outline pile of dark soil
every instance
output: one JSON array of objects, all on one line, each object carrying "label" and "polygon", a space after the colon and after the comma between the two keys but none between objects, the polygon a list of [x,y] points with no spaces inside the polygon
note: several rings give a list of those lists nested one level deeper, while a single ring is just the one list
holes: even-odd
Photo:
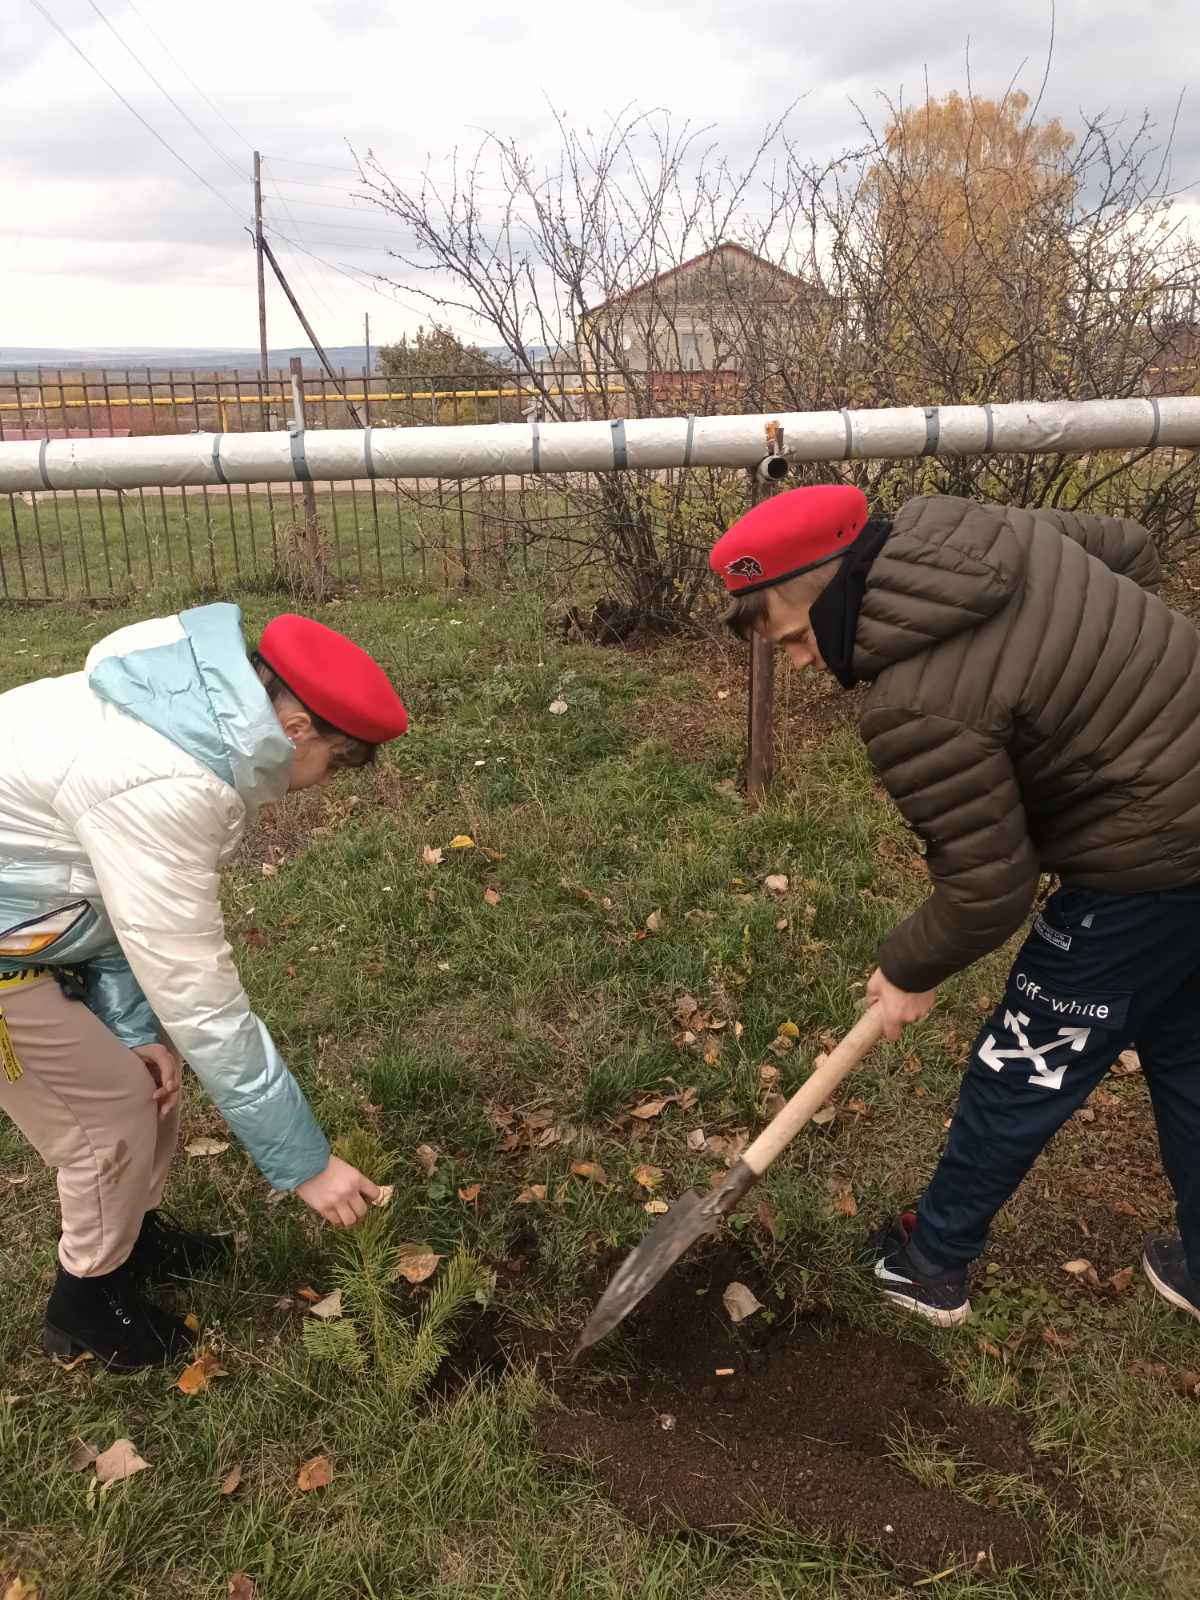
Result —
[{"label": "pile of dark soil", "polygon": [[[616,1365],[614,1346],[599,1346],[588,1371],[558,1387],[563,1406],[541,1419],[540,1444],[553,1457],[591,1463],[615,1503],[635,1521],[710,1530],[729,1529],[771,1516],[823,1538],[872,1548],[900,1567],[928,1571],[955,1561],[988,1572],[1033,1562],[1042,1530],[986,1497],[984,1473],[1024,1475],[1056,1494],[1057,1476],[1032,1454],[1021,1419],[1009,1412],[970,1405],[951,1392],[943,1364],[920,1346],[822,1318],[792,1319],[752,1261],[735,1248],[722,1247],[675,1269],[631,1320],[621,1349],[633,1371],[620,1379],[601,1376]],[[918,1482],[895,1457],[895,1441],[907,1431],[923,1442],[936,1441],[947,1470],[943,1481]],[[731,1323],[721,1296],[732,1279],[748,1284],[766,1308],[738,1327]],[[960,1491],[975,1478],[978,1502]]]}]

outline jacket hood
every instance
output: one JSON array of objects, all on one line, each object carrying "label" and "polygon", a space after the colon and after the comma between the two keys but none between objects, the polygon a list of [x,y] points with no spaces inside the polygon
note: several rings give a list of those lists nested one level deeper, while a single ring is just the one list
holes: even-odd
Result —
[{"label": "jacket hood", "polygon": [[241,611],[235,604],[217,603],[122,628],[98,642],[88,655],[85,670],[89,687],[101,699],[163,734],[236,790],[251,816],[263,805],[280,799],[287,790],[293,751],[263,687],[249,661],[241,632]]},{"label": "jacket hood", "polygon": [[1006,510],[951,496],[927,496],[907,501],[895,518],[892,532],[871,567],[858,620],[854,656],[855,676],[873,681],[885,668],[982,623],[1006,606],[1024,586],[1026,556]]}]

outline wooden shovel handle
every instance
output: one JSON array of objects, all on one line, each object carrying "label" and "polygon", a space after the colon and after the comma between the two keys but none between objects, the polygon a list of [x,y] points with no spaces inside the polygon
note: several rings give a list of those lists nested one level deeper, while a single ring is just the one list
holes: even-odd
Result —
[{"label": "wooden shovel handle", "polygon": [[742,1154],[741,1159],[759,1177],[813,1115],[828,1099],[833,1091],[883,1036],[883,1021],[880,1007],[873,1006],[808,1078],[767,1126]]}]

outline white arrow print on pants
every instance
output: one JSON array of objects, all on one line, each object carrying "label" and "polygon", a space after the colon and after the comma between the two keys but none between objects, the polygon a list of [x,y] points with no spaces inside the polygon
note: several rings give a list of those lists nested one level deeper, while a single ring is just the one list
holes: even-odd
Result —
[{"label": "white arrow print on pants", "polygon": [[995,1036],[990,1033],[979,1049],[979,1058],[993,1070],[999,1072],[1006,1060],[1027,1060],[1035,1069],[1028,1082],[1045,1088],[1059,1090],[1061,1086],[1068,1062],[1052,1069],[1045,1060],[1045,1054],[1069,1045],[1071,1051],[1078,1053],[1085,1048],[1091,1032],[1090,1028],[1066,1027],[1060,1028],[1056,1039],[1039,1047],[1031,1044],[1023,1029],[1030,1025],[1030,1019],[1026,1014],[1005,1012],[1004,1025],[1011,1029],[1018,1041],[1019,1049],[997,1049]]}]

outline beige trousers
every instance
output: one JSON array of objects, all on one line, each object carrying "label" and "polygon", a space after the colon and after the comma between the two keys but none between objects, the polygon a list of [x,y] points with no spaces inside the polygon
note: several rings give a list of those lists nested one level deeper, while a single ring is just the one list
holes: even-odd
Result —
[{"label": "beige trousers", "polygon": [[51,975],[40,980],[0,991],[0,1011],[11,1042],[0,1077],[0,1110],[9,1116],[49,1166],[57,1168],[62,1224],[59,1257],[64,1268],[75,1276],[98,1276],[114,1270],[128,1258],[147,1210],[159,1205],[177,1139],[178,1109],[161,1121],[152,1095],[156,1084],[141,1059],[126,1048],[81,1001],[67,998]]}]

